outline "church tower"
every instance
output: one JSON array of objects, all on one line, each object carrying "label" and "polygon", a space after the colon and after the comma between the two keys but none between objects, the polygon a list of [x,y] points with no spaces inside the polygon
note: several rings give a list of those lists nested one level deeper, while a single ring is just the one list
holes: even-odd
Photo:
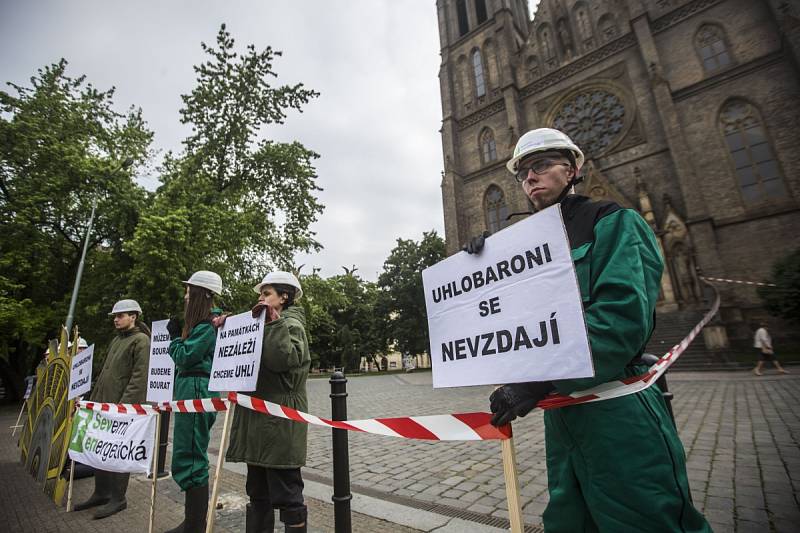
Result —
[{"label": "church tower", "polygon": [[[457,252],[468,239],[487,230],[493,233],[522,218],[508,215],[528,212],[528,201],[505,165],[520,134],[537,127],[554,127],[567,133],[587,155],[586,182],[577,191],[596,199],[610,199],[641,212],[653,228],[665,254],[665,273],[660,304],[661,312],[698,312],[705,307],[698,269],[706,276],[760,282],[770,277],[772,265],[797,247],[795,234],[800,233],[800,137],[791,117],[800,116],[800,7],[777,0],[541,0],[532,17],[526,0],[437,0],[441,55],[440,80],[444,166],[441,183],[448,255]],[[751,324],[767,316],[757,291],[742,285],[722,286],[722,317],[730,337],[747,345]]]},{"label": "church tower", "polygon": [[[505,218],[509,213],[506,199],[512,192],[510,177],[505,175],[502,163],[520,130],[525,127],[516,104],[518,100],[515,72],[516,52],[527,39],[529,14],[525,0],[437,0],[442,63],[439,74],[443,113],[442,136],[445,166],[442,178],[442,185],[448,253],[453,253],[485,223],[478,219],[484,202],[504,207],[491,211],[496,214],[487,224],[492,232],[506,225]],[[464,186],[477,171],[486,170],[490,180],[497,179],[505,184],[475,197],[475,186]],[[524,199],[518,198],[516,203],[524,206]]]}]

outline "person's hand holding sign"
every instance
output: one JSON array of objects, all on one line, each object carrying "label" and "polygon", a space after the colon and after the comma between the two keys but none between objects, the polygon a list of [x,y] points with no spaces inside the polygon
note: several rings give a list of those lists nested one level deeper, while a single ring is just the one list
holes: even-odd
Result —
[{"label": "person's hand holding sign", "polygon": [[490,407],[492,414],[491,424],[497,427],[504,426],[517,418],[526,416],[544,398],[555,389],[551,381],[539,382],[519,383],[504,385],[495,390],[490,396]]},{"label": "person's hand holding sign", "polygon": [[181,336],[182,331],[182,327],[179,319],[175,317],[171,317],[167,323],[166,328],[169,334],[171,339],[175,339]]},{"label": "person's hand holding sign", "polygon": [[252,309],[252,314],[253,318],[257,317],[266,309],[265,323],[269,323],[280,318],[280,314],[277,309],[266,303],[259,302]]}]

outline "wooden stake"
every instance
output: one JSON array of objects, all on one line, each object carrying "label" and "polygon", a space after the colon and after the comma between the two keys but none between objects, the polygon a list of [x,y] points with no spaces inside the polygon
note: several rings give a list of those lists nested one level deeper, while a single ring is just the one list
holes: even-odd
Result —
[{"label": "wooden stake", "polygon": [[233,402],[228,402],[228,408],[225,412],[224,425],[219,450],[211,498],[209,505],[207,519],[206,533],[212,533],[214,523],[219,484],[227,446],[230,428],[233,418],[233,414],[236,404]]},{"label": "wooden stake", "polygon": [[72,502],[73,484],[74,476],[75,464],[74,460],[70,459],[70,472],[68,490],[68,494],[66,508],[66,512],[72,512]]},{"label": "wooden stake", "polygon": [[152,479],[151,492],[151,501],[149,519],[149,527],[148,532],[152,533],[154,525],[155,509],[156,494],[158,474],[158,466],[160,434],[160,425],[161,413],[159,410],[156,415],[156,421],[155,438],[154,451],[151,472]]},{"label": "wooden stake", "polygon": [[501,441],[502,445],[502,450],[503,466],[511,530],[512,533],[523,533],[524,524],[522,519],[521,504],[519,494],[519,483],[517,475],[514,442],[512,437]]},{"label": "wooden stake", "polygon": [[17,429],[21,427],[20,422],[22,416],[26,405],[27,403],[27,398],[23,403],[20,410],[18,418],[15,424],[16,425],[14,425],[10,427],[13,428],[12,434],[12,438],[15,434]]}]

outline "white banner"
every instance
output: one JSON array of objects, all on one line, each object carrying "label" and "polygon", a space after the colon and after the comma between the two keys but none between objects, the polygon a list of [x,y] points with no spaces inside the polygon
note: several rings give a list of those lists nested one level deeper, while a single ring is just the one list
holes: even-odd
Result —
[{"label": "white banner", "polygon": [[253,319],[251,311],[227,317],[225,324],[218,332],[208,389],[212,391],[254,391],[256,387],[260,365],[263,340],[263,331],[265,320],[265,312],[261,313],[259,317]]},{"label": "white banner", "polygon": [[89,392],[91,385],[94,344],[75,355],[72,361],[71,368],[69,391],[68,396],[68,401],[74,398]]},{"label": "white banner", "polygon": [[491,236],[480,254],[458,253],[422,271],[429,328],[434,387],[450,387],[592,377],[594,373],[579,289],[559,204],[542,211]]},{"label": "white banner", "polygon": [[69,447],[69,455],[72,460],[103,470],[113,472],[150,473],[153,454],[156,422],[156,415],[134,415],[95,411],[82,408],[77,411],[73,420],[71,437]]},{"label": "white banner", "polygon": [[163,402],[172,401],[173,397],[174,371],[174,363],[169,354],[170,336],[166,328],[168,320],[160,320],[152,323],[146,400],[152,402]]}]

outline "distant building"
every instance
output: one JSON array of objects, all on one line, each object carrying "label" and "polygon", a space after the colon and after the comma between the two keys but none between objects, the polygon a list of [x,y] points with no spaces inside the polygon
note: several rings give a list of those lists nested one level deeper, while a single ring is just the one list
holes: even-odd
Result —
[{"label": "distant building", "polygon": [[[741,0],[542,0],[531,21],[526,0],[437,0],[442,59],[440,81],[443,114],[442,137],[445,166],[442,183],[447,251],[452,254],[472,236],[487,229],[494,232],[519,219],[505,220],[510,213],[528,211],[527,201],[515,180],[504,168],[517,138],[528,129],[546,126],[565,130],[587,154],[586,181],[578,191],[593,198],[607,198],[639,210],[660,237],[667,264],[659,307],[660,315],[678,329],[694,320],[702,307],[703,288],[695,272],[698,266],[706,276],[763,281],[774,262],[800,246],[800,133],[800,91],[798,59],[800,51],[800,9],[797,2]],[[753,320],[766,314],[753,287],[723,286],[722,326],[706,340],[713,345],[749,340]]]}]

